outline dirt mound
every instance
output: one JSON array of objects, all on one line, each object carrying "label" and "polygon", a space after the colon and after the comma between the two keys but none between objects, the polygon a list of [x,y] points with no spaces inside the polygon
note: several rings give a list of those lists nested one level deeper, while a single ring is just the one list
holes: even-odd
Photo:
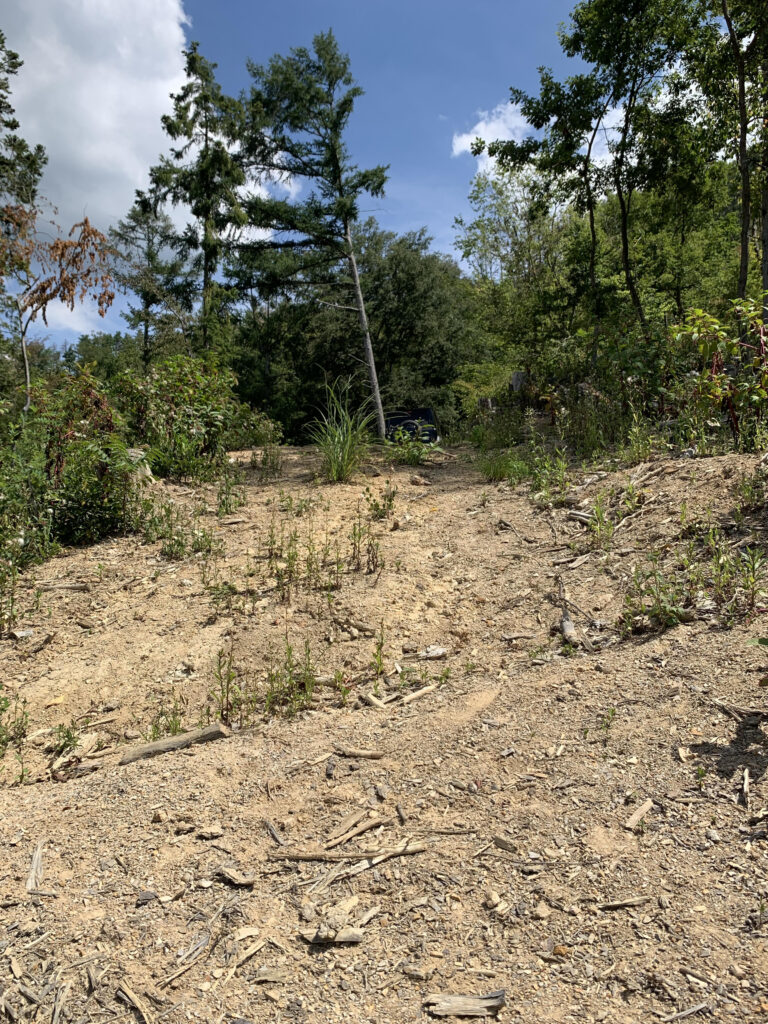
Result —
[{"label": "dirt mound", "polygon": [[[700,573],[674,628],[661,631],[648,593],[638,593],[629,616],[624,601],[653,554],[660,574],[679,570],[680,551],[714,522],[737,555],[764,529],[759,515],[735,514],[734,484],[757,463],[746,457],[669,461],[576,479],[559,508],[534,505],[527,489],[485,484],[462,451],[422,469],[380,466],[351,486],[318,486],[310,455],[295,450],[276,484],[246,480],[243,506],[217,518],[215,489],[152,485],[183,508],[204,507],[193,527],[213,534],[214,552],[169,563],[155,546],[127,538],[57,557],[23,581],[15,637],[2,642],[3,680],[30,718],[21,762],[8,750],[0,795],[0,1011],[10,1020],[95,1021],[346,1021],[406,1024],[440,1009],[436,994],[486,997],[505,990],[499,1020],[635,1022],[697,1015],[756,1022],[768,1014],[768,865],[764,816],[767,758],[759,708],[767,658],[747,640],[761,635],[760,604],[741,583],[726,602]],[[118,763],[132,746],[213,722],[224,714],[231,736],[129,764]],[[595,508],[611,517],[610,537],[594,529]],[[265,701],[295,716],[262,717]]]}]

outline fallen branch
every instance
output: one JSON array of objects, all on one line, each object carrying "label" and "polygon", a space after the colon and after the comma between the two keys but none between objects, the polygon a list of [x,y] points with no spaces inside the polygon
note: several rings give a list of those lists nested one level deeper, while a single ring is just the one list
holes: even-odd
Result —
[{"label": "fallen branch", "polygon": [[149,758],[177,750],[186,748],[192,745],[230,737],[231,731],[220,723],[215,723],[204,728],[165,738],[136,747],[129,751],[120,759],[119,764],[124,765],[140,760]]}]

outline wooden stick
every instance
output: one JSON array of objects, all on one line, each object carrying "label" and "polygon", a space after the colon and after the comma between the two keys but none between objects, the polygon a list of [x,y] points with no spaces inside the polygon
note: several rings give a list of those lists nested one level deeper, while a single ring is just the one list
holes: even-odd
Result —
[{"label": "wooden stick", "polygon": [[393,818],[376,817],[362,822],[342,835],[334,838],[325,845],[325,849],[329,850],[350,840],[355,837],[380,826],[393,823]]},{"label": "wooden stick", "polygon": [[152,1017],[143,1002],[129,986],[124,979],[118,987],[118,992],[122,993],[128,1003],[135,1008],[145,1022],[145,1024],[153,1024]]},{"label": "wooden stick", "polygon": [[703,1002],[687,1009],[659,1019],[661,1024],[671,1024],[671,1022],[677,1021],[692,1016],[701,1012],[709,1011],[709,1003]]},{"label": "wooden stick", "polygon": [[386,708],[383,702],[372,694],[361,692],[359,695],[360,699],[369,705],[380,710]]},{"label": "wooden stick", "polygon": [[646,816],[653,806],[653,799],[647,799],[630,817],[626,822],[624,828],[632,832],[642,819]]},{"label": "wooden stick", "polygon": [[651,896],[639,896],[635,897],[630,897],[626,899],[600,904],[597,909],[603,911],[615,910],[640,906],[650,901]]},{"label": "wooden stick", "polygon": [[400,703],[400,705],[405,705],[420,698],[437,689],[437,684],[430,684],[404,697]]},{"label": "wooden stick", "polygon": [[134,762],[188,747],[194,744],[204,743],[219,739],[227,738],[232,734],[222,723],[215,723],[204,728],[169,737],[136,747],[129,751],[120,759],[119,764],[124,765]]},{"label": "wooden stick", "polygon": [[376,760],[384,757],[383,752],[373,750],[354,748],[346,748],[338,745],[334,745],[335,752],[342,756],[357,759],[369,759]]},{"label": "wooden stick", "polygon": [[397,847],[357,851],[330,853],[323,851],[293,851],[285,850],[273,851],[269,853],[270,859],[277,860],[306,861],[326,861],[330,862],[367,860],[373,858],[383,860],[392,857],[425,851],[428,847],[423,843],[412,844],[404,843]]}]

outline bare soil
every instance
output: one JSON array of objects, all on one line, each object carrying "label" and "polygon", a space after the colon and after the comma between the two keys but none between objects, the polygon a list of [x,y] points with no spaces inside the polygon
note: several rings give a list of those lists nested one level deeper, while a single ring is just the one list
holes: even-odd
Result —
[{"label": "bare soil", "polygon": [[[672,629],[628,637],[615,630],[632,570],[652,550],[664,557],[680,538],[681,518],[709,514],[738,538],[764,529],[760,516],[734,527],[734,481],[758,463],[751,456],[660,461],[596,477],[574,473],[569,506],[540,509],[525,488],[484,484],[468,452],[455,451],[424,468],[373,466],[352,485],[318,485],[311,453],[292,450],[280,480],[265,485],[248,469],[245,505],[218,519],[215,488],[151,485],[181,505],[207,504],[201,523],[222,541],[223,555],[167,562],[155,546],[130,537],[63,554],[24,577],[15,638],[0,641],[3,684],[25,701],[30,723],[23,765],[8,751],[0,785],[0,1018],[62,1021],[345,1021],[401,1024],[429,1018],[428,996],[506,994],[499,1021],[634,1023],[687,1018],[759,1022],[768,1018],[768,837],[759,812],[768,804],[768,751],[760,717],[768,655],[747,641],[764,633],[761,608],[730,627],[710,608]],[[121,766],[120,757],[181,714],[183,730],[216,718],[223,705],[215,690],[230,653],[237,684],[249,700],[225,739]],[[306,642],[320,681],[309,709],[264,719],[269,671],[283,665],[287,643],[303,659]],[[633,479],[646,500],[603,550],[595,548],[571,509]],[[302,567],[310,550],[339,560],[339,588],[275,590],[292,531]],[[370,523],[363,488],[379,499],[389,478],[397,489],[392,516]],[[56,725],[74,723],[81,746],[59,758],[51,748]],[[350,565],[352,529],[361,523],[374,564]],[[561,645],[562,582],[579,639],[574,650]],[[283,535],[283,560],[268,566],[270,526]]]}]

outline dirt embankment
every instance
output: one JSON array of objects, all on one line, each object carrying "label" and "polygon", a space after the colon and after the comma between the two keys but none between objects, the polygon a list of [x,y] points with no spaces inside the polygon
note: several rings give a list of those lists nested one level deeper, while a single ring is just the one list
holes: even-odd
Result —
[{"label": "dirt embankment", "polygon": [[[157,546],[126,539],[68,553],[39,568],[20,589],[17,637],[0,643],[3,682],[30,716],[22,763],[8,750],[0,795],[0,1018],[62,1021],[343,1021],[409,1024],[441,1009],[433,995],[487,996],[505,990],[499,1021],[551,1022],[700,1019],[758,1021],[768,1017],[768,845],[761,811],[768,803],[768,753],[760,719],[768,657],[747,641],[762,632],[761,595],[746,616],[742,586],[736,616],[712,598],[703,567],[680,625],[626,636],[615,628],[635,569],[656,554],[659,573],[679,572],[693,523],[719,524],[726,546],[738,553],[763,532],[762,513],[734,516],[734,483],[757,462],[743,457],[662,462],[575,481],[563,508],[536,508],[526,489],[484,484],[464,452],[422,469],[387,468],[345,487],[317,486],[310,455],[295,451],[276,484],[247,480],[244,505],[218,519],[215,489],[154,486],[179,504],[208,506],[196,524],[218,540],[220,553],[167,562]],[[228,738],[121,766],[120,757],[147,738],[203,725],[223,710],[234,726]],[[600,546],[577,514],[602,501],[615,512],[630,489],[621,524]],[[389,516],[375,519],[388,478],[397,490]],[[629,618],[637,628],[652,610],[647,592]],[[298,713],[264,720],[266,699]],[[307,674],[320,678],[308,707],[301,708]],[[563,609],[574,626],[573,643],[563,646]]]}]

